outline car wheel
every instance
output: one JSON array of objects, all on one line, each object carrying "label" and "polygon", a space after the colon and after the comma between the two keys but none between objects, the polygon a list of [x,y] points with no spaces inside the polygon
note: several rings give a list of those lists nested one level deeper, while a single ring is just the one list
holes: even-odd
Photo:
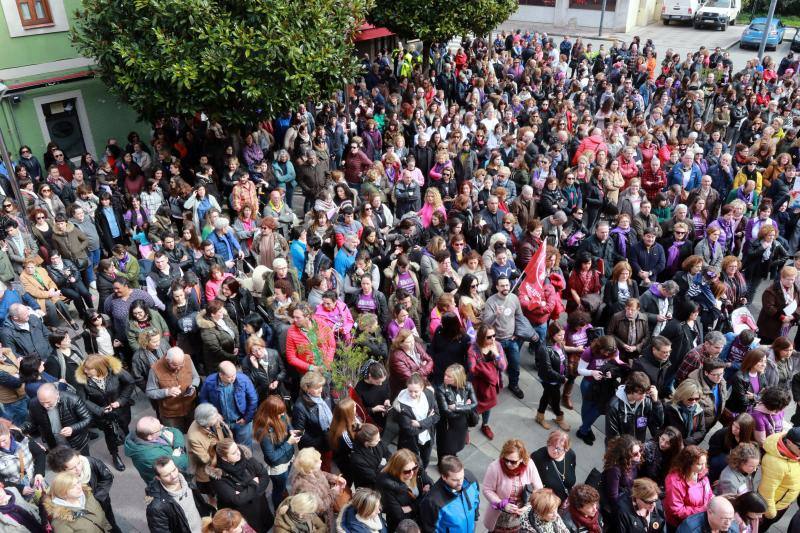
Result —
[{"label": "car wheel", "polygon": [[745,48],[744,44],[740,41],[739,45],[740,49],[744,49]]},{"label": "car wheel", "polygon": [[665,25],[669,25],[670,21],[667,19],[663,19],[663,24]]},{"label": "car wheel", "polygon": [[728,27],[727,24],[724,24],[719,28],[723,31],[727,31]]},{"label": "car wheel", "polygon": [[732,19],[731,19],[729,23],[731,25],[729,26],[734,26],[736,21],[735,22],[735,18],[734,18]]}]

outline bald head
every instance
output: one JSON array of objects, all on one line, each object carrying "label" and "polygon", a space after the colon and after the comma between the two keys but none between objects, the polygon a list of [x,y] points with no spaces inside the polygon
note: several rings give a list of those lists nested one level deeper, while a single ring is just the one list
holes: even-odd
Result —
[{"label": "bald head", "polygon": [[162,426],[160,422],[157,418],[150,416],[143,416],[136,424],[136,433],[139,438],[150,441],[156,439],[161,430]]},{"label": "bald head", "polygon": [[59,393],[56,387],[52,383],[47,383],[40,386],[37,392],[37,398],[41,406],[48,410],[51,409],[57,405],[59,397]]},{"label": "bald head", "polygon": [[224,361],[219,364],[218,368],[219,376],[220,381],[226,384],[231,384],[235,381],[236,377],[236,367],[232,362],[228,361]]},{"label": "bald head", "polygon": [[707,515],[709,524],[712,530],[726,531],[730,528],[735,516],[733,504],[727,498],[720,496],[716,496],[711,499],[709,503]]}]

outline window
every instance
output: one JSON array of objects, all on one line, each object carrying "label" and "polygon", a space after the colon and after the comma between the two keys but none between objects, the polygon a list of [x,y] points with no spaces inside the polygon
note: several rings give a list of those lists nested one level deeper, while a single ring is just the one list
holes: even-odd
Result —
[{"label": "window", "polygon": [[51,141],[56,142],[62,149],[68,159],[79,157],[86,152],[86,146],[78,112],[77,97],[42,104],[41,109]]},{"label": "window", "polygon": [[53,21],[48,0],[17,0],[17,7],[23,28],[34,28],[53,25]]}]

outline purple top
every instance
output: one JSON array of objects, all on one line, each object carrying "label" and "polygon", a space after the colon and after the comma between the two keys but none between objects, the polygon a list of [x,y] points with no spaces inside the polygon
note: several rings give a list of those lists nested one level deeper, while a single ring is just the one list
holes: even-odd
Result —
[{"label": "purple top", "polygon": [[760,385],[759,378],[758,374],[754,374],[750,373],[748,375],[753,391],[755,395],[758,395],[760,391]]},{"label": "purple top", "polygon": [[750,413],[755,420],[755,431],[764,432],[766,436],[781,432],[783,429],[783,419],[784,415],[782,411],[774,415],[767,414],[758,410],[754,410]]},{"label": "purple top", "polygon": [[416,326],[414,322],[410,317],[407,317],[402,325],[398,325],[396,320],[392,320],[387,327],[387,335],[390,342],[393,341],[401,329],[413,330]]}]

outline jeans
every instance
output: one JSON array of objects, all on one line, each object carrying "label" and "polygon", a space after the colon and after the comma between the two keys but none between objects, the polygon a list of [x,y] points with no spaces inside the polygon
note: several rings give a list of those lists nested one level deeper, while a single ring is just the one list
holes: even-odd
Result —
[{"label": "jeans", "polygon": [[95,274],[94,270],[98,265],[101,258],[101,248],[96,250],[90,250],[86,253],[88,253],[89,263],[89,267],[86,271],[85,281],[89,284],[95,280]]},{"label": "jeans", "polygon": [[0,410],[3,414],[3,417],[12,421],[14,425],[21,426],[26,420],[28,409],[28,398],[24,397],[18,401],[0,405]]},{"label": "jeans", "polygon": [[591,382],[584,376],[580,386],[582,396],[581,415],[582,422],[580,428],[578,429],[578,433],[585,435],[589,433],[593,424],[601,414],[600,411],[599,406],[593,402],[586,399],[589,393]]},{"label": "jeans", "polygon": [[[77,278],[75,282],[61,288],[62,294],[70,300],[75,306],[81,318],[87,319],[87,310],[93,307],[92,297],[88,289],[81,279]],[[86,271],[91,273],[91,267]]]},{"label": "jeans", "polygon": [[241,425],[234,423],[229,423],[231,429],[233,433],[234,441],[249,448],[252,448],[253,442],[252,438],[253,436],[253,424],[252,421]]},{"label": "jeans", "polygon": [[507,371],[509,380],[508,387],[518,386],[520,371],[520,348],[518,342],[512,339],[508,339],[499,341],[504,350],[508,364]]},{"label": "jeans", "polygon": [[282,474],[269,476],[272,483],[272,489],[271,498],[273,505],[276,510],[283,500],[287,485],[288,477],[291,469],[289,469]]},{"label": "jeans", "polygon": [[489,410],[482,412],[481,414],[482,421],[482,425],[488,425],[488,423],[490,416],[491,411]]}]

